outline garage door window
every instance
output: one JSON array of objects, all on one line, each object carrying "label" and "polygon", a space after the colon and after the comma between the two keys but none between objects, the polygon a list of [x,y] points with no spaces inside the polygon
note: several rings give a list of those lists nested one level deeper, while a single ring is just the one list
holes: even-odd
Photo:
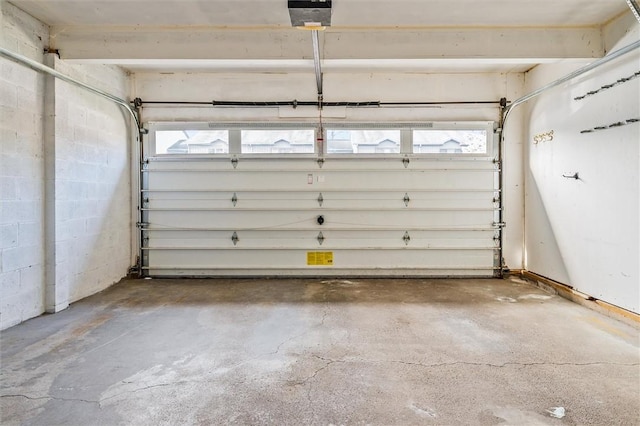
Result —
[{"label": "garage door window", "polygon": [[160,130],[155,132],[155,154],[229,154],[229,134],[228,130]]},{"label": "garage door window", "polygon": [[313,129],[302,129],[294,130],[281,129],[277,130],[241,130],[241,152],[244,154],[303,154],[314,153],[314,142],[315,138]]},{"label": "garage door window", "polygon": [[487,154],[487,130],[462,130],[456,129],[446,130],[442,129],[434,130],[413,130],[412,153],[417,154]]},{"label": "garage door window", "polygon": [[327,129],[327,154],[395,154],[400,153],[401,141],[401,130],[396,130],[372,129],[368,130],[338,129]]}]

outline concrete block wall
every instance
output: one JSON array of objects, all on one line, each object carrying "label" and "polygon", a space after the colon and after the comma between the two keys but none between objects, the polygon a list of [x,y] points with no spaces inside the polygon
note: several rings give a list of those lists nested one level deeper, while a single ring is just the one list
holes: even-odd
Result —
[{"label": "concrete block wall", "polygon": [[[130,141],[129,118],[115,104],[61,81],[45,76],[4,58],[0,58],[0,238],[0,329],[4,329],[45,312],[63,309],[70,303],[106,288],[125,276],[131,263],[131,232]],[[42,56],[50,35],[45,25],[6,2],[0,2],[1,20],[0,46],[42,62],[78,79],[124,98],[129,88],[128,76],[118,67],[69,64],[52,55]]]},{"label": "concrete block wall", "polygon": [[[44,311],[45,297],[43,284],[45,267],[44,238],[44,156],[43,141],[44,105],[43,101],[45,80],[41,74],[9,61],[0,59],[0,296],[0,330],[40,314]],[[0,45],[37,61],[43,61],[43,50],[48,40],[48,27],[3,0],[0,4]]]},{"label": "concrete block wall", "polygon": [[[104,289],[122,278],[130,265],[131,219],[131,165],[129,159],[130,148],[128,123],[130,117],[116,104],[57,79],[55,101],[55,194],[56,237],[55,241],[56,263],[56,284],[67,285],[70,303]],[[56,69],[64,74],[125,99],[129,88],[128,77],[120,68],[94,65],[71,65],[54,57]]]}]

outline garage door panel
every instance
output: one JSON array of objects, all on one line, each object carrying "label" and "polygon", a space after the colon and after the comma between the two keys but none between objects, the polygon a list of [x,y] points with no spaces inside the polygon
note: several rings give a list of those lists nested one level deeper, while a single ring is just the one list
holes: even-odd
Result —
[{"label": "garage door panel", "polygon": [[286,157],[270,155],[263,156],[253,156],[249,155],[241,156],[167,156],[149,157],[146,165],[147,169],[175,171],[188,169],[192,171],[235,172],[256,172],[261,173],[274,172],[278,173],[283,170],[304,171],[364,172],[394,170],[439,170],[496,169],[491,157],[464,156],[458,155],[448,156],[400,155],[392,156],[359,154],[355,162],[353,155],[333,155],[319,159],[315,156],[293,155]]},{"label": "garage door panel", "polygon": [[[381,270],[398,268],[402,269],[413,268],[417,265],[424,269],[476,269],[489,268],[484,270],[491,272],[489,267],[493,261],[493,253],[488,250],[466,250],[453,256],[449,250],[434,250],[427,252],[423,250],[401,249],[397,250],[383,249],[359,250],[333,250],[333,265],[315,269],[320,272],[332,268],[357,270],[373,268]],[[294,271],[308,269],[306,251],[290,249],[252,250],[238,248],[236,249],[204,250],[153,250],[153,258],[148,267],[161,269],[169,266],[175,270],[202,269],[262,269],[266,270],[276,267]]]},{"label": "garage door panel", "polygon": [[491,209],[495,207],[491,192],[484,191],[474,192],[469,191],[448,193],[443,191],[434,192],[418,191],[391,191],[387,192],[373,191],[364,192],[360,191],[325,192],[319,191],[298,191],[282,192],[272,191],[263,193],[234,191],[207,191],[155,192],[146,197],[150,200],[145,207],[156,208],[201,209],[205,208],[220,209],[234,208],[238,210],[249,209],[276,209],[285,206],[292,209],[375,209],[384,208],[419,209],[457,209]]},{"label": "garage door panel", "polygon": [[[365,228],[378,228],[383,231],[386,227],[394,227],[402,226],[410,228],[417,228],[429,225],[436,227],[476,226],[487,227],[493,224],[493,210],[470,210],[466,211],[444,210],[383,210],[373,211],[363,210],[359,211],[317,210],[310,209],[306,211],[299,210],[289,211],[267,209],[252,211],[227,209],[229,210],[155,210],[149,211],[151,219],[149,221],[150,226],[167,227],[198,228],[211,228],[222,227],[230,230],[247,229],[274,229],[294,225],[300,225],[321,231],[323,226],[344,226],[352,229]],[[322,226],[317,224],[318,216],[322,216],[325,222]]]},{"label": "garage door panel", "polygon": [[348,172],[318,173],[314,171],[300,172],[282,171],[278,173],[261,173],[257,172],[245,173],[238,171],[226,173],[199,172],[187,169],[173,172],[150,170],[146,175],[151,188],[165,190],[177,189],[184,190],[251,191],[261,188],[267,188],[278,191],[297,191],[313,189],[319,191],[344,190],[387,190],[406,191],[430,189],[450,190],[464,189],[468,190],[492,188],[495,174],[493,170],[465,171],[438,170],[426,171],[407,170],[389,173],[371,172],[364,180],[362,175],[352,171]]},{"label": "garage door panel", "polygon": [[[282,249],[291,248],[308,250],[367,249],[383,249],[387,248],[437,250],[460,249],[493,249],[494,245],[490,243],[492,236],[486,234],[491,231],[426,232],[422,231],[384,230],[380,231],[328,230],[319,231],[305,230],[259,231],[191,231],[150,231],[148,235],[153,244],[152,249],[167,249],[171,248],[182,249],[192,248],[215,249]],[[457,239],[451,234],[457,234]]]}]

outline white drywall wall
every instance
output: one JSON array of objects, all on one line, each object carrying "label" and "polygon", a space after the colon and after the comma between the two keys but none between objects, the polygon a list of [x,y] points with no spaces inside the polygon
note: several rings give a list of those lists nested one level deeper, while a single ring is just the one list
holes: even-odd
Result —
[{"label": "white drywall wall", "polygon": [[[324,74],[324,100],[329,101],[434,102],[455,101],[497,101],[502,97],[513,99],[521,96],[523,88],[523,74],[473,73],[463,74],[393,73],[356,73],[336,72]],[[214,100],[263,101],[287,100],[316,101],[316,82],[314,73],[300,73],[287,74],[267,73],[226,74],[222,73],[139,73],[134,75],[134,92],[132,96],[148,101],[210,101]],[[458,106],[435,106],[424,108],[349,108],[338,111],[329,108],[325,111],[324,122],[339,121],[365,122],[426,121],[499,121],[499,109],[495,106]],[[292,108],[219,108],[207,107],[189,108],[165,106],[144,106],[142,121],[216,121],[221,122],[252,121],[299,121],[318,122],[317,108],[299,108],[294,115]],[[508,129],[505,155],[510,163],[505,166],[505,194],[507,202],[505,213],[505,258],[507,266],[517,269],[522,268],[523,201],[522,168],[522,127],[515,125]],[[514,122],[522,119],[519,111],[513,118]]]},{"label": "white drywall wall", "polygon": [[[525,241],[527,269],[571,286],[592,296],[635,312],[640,312],[640,122],[588,133],[582,131],[640,117],[640,78],[633,79],[579,100],[573,99],[632,75],[640,70],[640,52],[636,51],[569,83],[546,93],[528,105],[528,134],[526,148],[526,230]],[[527,92],[578,68],[574,65],[540,65],[526,75]],[[614,24],[616,34],[624,36],[609,48],[614,51],[640,38],[640,27],[636,21],[618,19]],[[534,137],[553,131],[553,139],[535,144]],[[622,21],[628,23],[626,34],[618,28]],[[562,178],[577,172],[580,180]],[[607,35],[613,32],[605,28]]]},{"label": "white drywall wall", "polygon": [[[6,59],[0,57],[0,192],[0,330],[45,312],[64,309],[69,303],[101,290],[122,278],[130,265],[131,203],[128,119],[116,105]],[[48,42],[48,27],[6,2],[0,2],[1,20],[0,46],[52,66],[83,81],[125,98],[129,88],[128,77],[118,68],[93,65],[71,66],[50,55],[43,59],[43,51]]]}]

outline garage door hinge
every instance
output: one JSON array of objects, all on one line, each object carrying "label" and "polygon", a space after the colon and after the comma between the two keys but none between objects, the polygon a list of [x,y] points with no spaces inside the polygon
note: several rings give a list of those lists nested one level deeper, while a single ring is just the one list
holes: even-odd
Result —
[{"label": "garage door hinge", "polygon": [[234,193],[231,199],[232,203],[234,207],[237,205],[238,199],[237,195],[238,194]]},{"label": "garage door hinge", "polygon": [[410,197],[409,197],[408,193],[405,193],[403,200],[405,204],[405,206],[408,206],[410,201]]},{"label": "garage door hinge", "polygon": [[503,228],[506,227],[506,223],[504,222],[494,222],[493,225],[495,227]]},{"label": "garage door hinge", "polygon": [[408,245],[411,239],[409,234],[408,231],[406,231],[403,237],[403,241],[405,242],[405,245]]},{"label": "garage door hinge", "polygon": [[145,227],[151,224],[147,222],[137,222],[136,225],[136,227],[140,228]]},{"label": "garage door hinge", "polygon": [[402,160],[403,164],[405,168],[408,168],[409,162],[410,164],[410,159],[408,157],[404,157]]},{"label": "garage door hinge", "polygon": [[321,168],[322,168],[324,164],[325,161],[324,158],[319,158],[317,159],[317,163],[320,169]]},{"label": "garage door hinge", "polygon": [[319,195],[317,199],[318,202],[320,207],[322,207],[324,199],[323,200],[323,196],[322,193],[319,193]]},{"label": "garage door hinge", "polygon": [[237,234],[237,232],[233,232],[231,239],[235,247],[239,241],[239,238]]},{"label": "garage door hinge", "polygon": [[231,163],[234,169],[236,169],[238,164],[238,158],[235,157],[231,159]]},{"label": "garage door hinge", "polygon": [[322,232],[319,232],[318,237],[317,235],[317,240],[319,243],[319,245],[322,245],[325,239],[325,237],[324,237]]}]

